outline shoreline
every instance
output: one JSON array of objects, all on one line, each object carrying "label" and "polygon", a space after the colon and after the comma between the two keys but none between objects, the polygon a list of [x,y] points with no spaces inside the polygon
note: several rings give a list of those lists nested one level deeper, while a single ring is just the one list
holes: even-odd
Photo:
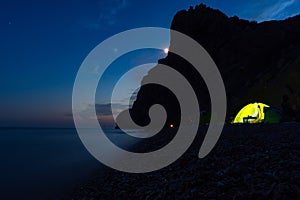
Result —
[{"label": "shoreline", "polygon": [[[184,155],[172,164],[160,170],[143,174],[133,174],[121,172],[105,167],[104,173],[99,172],[93,176],[90,180],[75,188],[70,196],[71,199],[154,199],[195,198],[216,199],[247,199],[251,198],[266,199],[277,199],[300,198],[300,123],[283,123],[281,124],[235,125],[226,125],[217,144],[211,153],[206,157],[202,159],[198,159],[198,152],[207,127],[201,127],[194,142]],[[154,142],[154,140],[145,144],[138,143],[135,149],[142,152],[149,147],[159,143],[163,144],[165,141]],[[170,139],[170,133],[167,138],[161,137],[161,140]]]}]

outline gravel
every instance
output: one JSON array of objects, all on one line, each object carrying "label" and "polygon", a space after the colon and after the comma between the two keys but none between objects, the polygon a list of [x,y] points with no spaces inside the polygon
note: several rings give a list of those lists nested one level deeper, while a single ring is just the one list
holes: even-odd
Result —
[{"label": "gravel", "polygon": [[[175,162],[167,167],[154,172],[142,174],[133,174],[121,172],[108,168],[103,169],[89,181],[77,187],[68,199],[84,199],[88,200],[97,199],[196,199],[269,199],[300,199],[300,124],[294,123],[285,123],[283,124],[235,125],[227,125],[225,126],[220,139],[214,149],[207,157],[200,159],[197,157],[200,146],[207,127],[201,127],[193,144],[185,154]],[[170,140],[173,131],[165,130],[165,135],[154,138],[151,142],[141,143],[135,147],[136,151],[141,152],[151,148],[160,141],[164,142]]]}]

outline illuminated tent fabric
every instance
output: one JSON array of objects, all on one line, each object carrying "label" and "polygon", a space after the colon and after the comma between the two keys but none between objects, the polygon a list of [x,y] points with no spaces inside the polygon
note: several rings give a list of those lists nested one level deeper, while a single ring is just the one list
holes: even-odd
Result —
[{"label": "illuminated tent fabric", "polygon": [[283,117],[283,113],[279,110],[262,103],[251,103],[242,108],[236,116],[233,121],[233,123],[278,123],[282,121]]}]

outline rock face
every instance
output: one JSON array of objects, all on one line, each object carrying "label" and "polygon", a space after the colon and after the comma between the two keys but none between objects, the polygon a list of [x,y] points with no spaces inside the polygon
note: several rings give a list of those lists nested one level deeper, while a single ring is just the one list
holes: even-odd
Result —
[{"label": "rock face", "polygon": [[[300,81],[299,77],[300,73],[300,15],[281,21],[271,21],[259,23],[242,20],[237,17],[228,17],[220,11],[209,8],[202,4],[188,10],[179,11],[174,17],[171,28],[187,35],[191,37],[204,47],[211,56],[218,67],[224,81],[228,100],[228,117],[234,115],[245,105],[252,102],[262,102],[275,107],[282,109],[281,104],[288,104],[289,108],[293,112],[289,114],[299,115],[300,107]],[[149,123],[148,111],[151,105],[158,103],[164,105],[168,114],[167,123],[178,123],[180,119],[180,109],[177,101],[168,89],[155,85],[141,87],[136,99],[131,110],[132,117],[138,124],[143,125]],[[200,108],[209,111],[210,107],[210,98],[205,84],[200,75],[196,73],[192,66],[179,56],[175,55],[170,52],[165,59],[159,60],[158,64],[165,64],[177,70],[186,77],[193,87],[198,97]],[[146,75],[149,76],[155,73],[155,67]],[[171,36],[171,44],[170,49],[172,52],[172,44],[176,43]]]}]

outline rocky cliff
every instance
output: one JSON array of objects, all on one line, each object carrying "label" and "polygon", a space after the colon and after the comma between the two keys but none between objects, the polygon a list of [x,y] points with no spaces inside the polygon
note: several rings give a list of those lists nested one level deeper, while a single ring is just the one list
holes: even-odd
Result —
[{"label": "rocky cliff", "polygon": [[[214,60],[220,71],[224,81],[226,89],[228,101],[228,117],[233,115],[242,107],[248,103],[253,102],[263,102],[267,104],[281,109],[283,99],[288,102],[294,113],[299,113],[300,107],[300,15],[281,21],[271,21],[258,23],[240,19],[237,17],[228,17],[220,11],[209,8],[202,4],[188,10],[179,11],[175,16],[172,23],[171,29],[179,31],[191,37],[201,44],[208,52]],[[180,109],[177,101],[169,90],[163,87],[156,85],[141,86],[141,88],[131,110],[132,117],[139,125],[146,125],[149,121],[148,112],[151,105],[158,103],[164,105],[168,114],[167,123],[178,123],[180,119]],[[159,60],[158,64],[164,64],[172,67],[177,70],[187,78],[193,87],[199,99],[200,109],[209,111],[210,107],[210,101],[206,86],[200,75],[196,73],[192,66],[183,59],[175,55],[170,52],[165,59]],[[155,66],[148,74],[148,77],[155,73]],[[171,40],[171,44],[175,42]]]}]

